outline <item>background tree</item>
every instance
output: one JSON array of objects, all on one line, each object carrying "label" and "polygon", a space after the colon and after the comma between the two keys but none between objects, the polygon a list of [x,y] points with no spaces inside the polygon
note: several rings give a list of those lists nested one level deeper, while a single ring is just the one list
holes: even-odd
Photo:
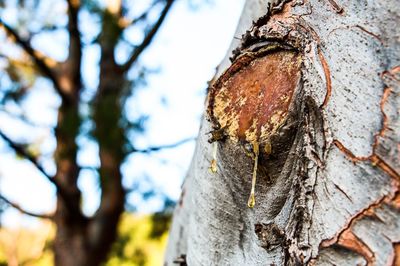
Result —
[{"label": "background tree", "polygon": [[200,130],[195,157],[185,181],[181,198],[176,208],[166,258],[167,264],[194,265],[399,265],[400,218],[399,193],[400,162],[399,158],[400,57],[400,7],[396,1],[263,1],[247,0],[236,34],[242,38],[233,40],[230,51],[219,67],[208,92],[207,111]]},{"label": "background tree", "polygon": [[[149,46],[171,8],[173,0],[157,0],[150,3],[141,14],[134,16],[131,11],[134,6],[130,1],[82,1],[70,0],[65,2],[65,19],[53,18],[55,22],[46,20],[48,14],[41,14],[42,10],[51,11],[52,1],[18,1],[20,11],[16,20],[9,24],[6,19],[0,18],[0,25],[12,43],[1,51],[4,64],[1,91],[2,107],[11,104],[19,105],[24,97],[38,80],[43,78],[50,81],[60,100],[57,121],[54,131],[57,146],[53,156],[56,168],[55,175],[50,174],[41,163],[40,152],[30,143],[18,143],[0,130],[0,135],[19,156],[31,162],[44,177],[55,186],[57,193],[57,207],[54,214],[46,215],[28,212],[1,195],[3,201],[29,215],[54,220],[57,229],[54,243],[55,265],[98,265],[105,260],[116,235],[117,225],[124,208],[126,192],[122,183],[121,165],[131,152],[146,152],[163,148],[154,146],[144,150],[136,149],[131,142],[132,131],[140,130],[140,119],[134,121],[128,120],[124,107],[133,87],[143,81],[147,70],[138,64],[138,60],[145,49]],[[97,142],[99,149],[100,167],[93,170],[98,172],[101,195],[100,206],[93,216],[88,217],[83,214],[81,207],[81,192],[78,186],[79,172],[86,167],[78,164],[77,156],[78,148],[77,139],[82,134],[88,133],[86,126],[89,122],[92,126],[90,132],[92,138]],[[65,60],[59,62],[34,48],[32,41],[37,35],[55,32],[67,28],[68,44],[68,54]],[[85,46],[93,43],[98,45],[100,52],[100,61],[99,82],[96,90],[88,97],[82,82],[82,57]],[[82,35],[80,19],[83,12],[100,25],[100,31]],[[132,29],[142,31],[143,38],[135,44],[130,44],[125,37],[125,32]],[[123,44],[128,55],[124,63],[117,62],[116,57]],[[7,3],[1,1],[2,8],[6,11]],[[89,112],[83,112],[85,103],[89,108]]]}]

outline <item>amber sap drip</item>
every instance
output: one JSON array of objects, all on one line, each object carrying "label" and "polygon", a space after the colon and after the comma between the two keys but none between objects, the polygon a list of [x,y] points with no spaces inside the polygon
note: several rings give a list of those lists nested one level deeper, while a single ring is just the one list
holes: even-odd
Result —
[{"label": "amber sap drip", "polygon": [[210,168],[209,166],[209,171],[212,173],[216,173],[217,171],[217,152],[218,144],[219,143],[215,142],[213,144],[213,159],[211,161]]},{"label": "amber sap drip", "polygon": [[255,205],[255,189],[257,173],[258,162],[259,150],[259,145],[256,141],[253,145],[254,158],[254,162],[252,180],[251,191],[249,199],[247,204],[249,208],[253,208]]}]

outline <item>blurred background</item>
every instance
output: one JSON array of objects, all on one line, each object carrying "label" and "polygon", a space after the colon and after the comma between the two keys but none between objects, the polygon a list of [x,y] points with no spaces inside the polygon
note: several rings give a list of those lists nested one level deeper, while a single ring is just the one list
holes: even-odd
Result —
[{"label": "blurred background", "polygon": [[[86,253],[106,251],[107,256],[87,259],[103,265],[161,265],[173,208],[180,195],[180,187],[190,163],[204,105],[207,83],[214,75],[215,69],[226,53],[233,36],[245,0],[216,0],[80,0],[0,0],[0,265],[54,265],[54,255],[60,259],[72,236],[81,238],[88,243],[95,239],[89,234],[82,236],[81,232],[97,226],[96,241]],[[80,247],[69,246],[71,254]]]}]

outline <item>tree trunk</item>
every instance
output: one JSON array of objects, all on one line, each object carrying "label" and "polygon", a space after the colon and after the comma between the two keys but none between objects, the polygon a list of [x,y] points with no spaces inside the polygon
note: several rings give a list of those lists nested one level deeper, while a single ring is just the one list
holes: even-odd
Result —
[{"label": "tree trunk", "polygon": [[81,124],[79,113],[80,92],[82,86],[80,73],[82,52],[77,25],[78,8],[70,3],[69,12],[69,29],[70,37],[69,58],[64,65],[65,71],[62,90],[67,93],[72,91],[69,102],[64,100],[59,110],[58,126],[56,130],[57,142],[56,158],[57,168],[57,173],[55,177],[66,195],[58,193],[57,208],[54,219],[57,229],[54,246],[55,256],[55,265],[60,266],[96,266],[105,261],[117,235],[117,228],[119,219],[124,210],[125,192],[123,188],[120,167],[126,156],[124,149],[125,139],[125,133],[121,123],[123,106],[121,102],[122,93],[126,86],[125,72],[121,68],[114,60],[114,52],[121,30],[115,24],[116,16],[108,12],[105,12],[101,37],[99,42],[101,50],[99,84],[97,92],[92,104],[94,128],[93,135],[99,146],[100,165],[99,170],[99,184],[101,188],[101,200],[99,208],[92,217],[85,217],[81,210],[81,194],[77,183],[79,175],[79,169],[76,158],[77,152],[76,140]]},{"label": "tree trunk", "polygon": [[86,232],[85,234],[87,221],[81,211],[80,205],[81,203],[81,194],[77,184],[79,169],[76,163],[77,147],[75,140],[78,134],[79,122],[78,108],[76,104],[64,104],[59,108],[58,119],[58,125],[56,129],[57,147],[55,155],[57,167],[57,172],[54,178],[57,180],[62,187],[64,192],[64,198],[58,192],[57,199],[57,208],[54,217],[54,221],[57,226],[56,236],[54,242],[55,264],[60,266],[77,265],[86,265],[87,253]]},{"label": "tree trunk", "polygon": [[[3,104],[12,101],[14,105],[29,91],[31,75],[39,74],[49,80],[60,97],[61,103],[58,112],[57,124],[54,130],[57,144],[54,156],[57,171],[54,176],[47,173],[39,161],[40,157],[30,152],[24,144],[15,142],[0,130],[0,136],[16,153],[32,163],[43,176],[55,186],[57,193],[57,205],[55,213],[51,215],[33,213],[25,210],[0,194],[0,200],[28,215],[53,220],[56,226],[56,233],[53,245],[55,266],[96,266],[105,262],[117,235],[118,223],[124,210],[126,194],[122,180],[121,166],[129,154],[136,152],[148,152],[162,149],[162,146],[150,147],[144,150],[136,149],[128,136],[139,128],[128,118],[125,111],[126,102],[135,86],[133,81],[143,80],[147,71],[139,62],[141,55],[152,42],[172,7],[175,0],[155,1],[147,7],[135,18],[130,10],[136,8],[130,1],[108,1],[102,3],[72,0],[66,0],[68,20],[66,27],[68,35],[68,55],[65,61],[59,62],[34,49],[31,43],[31,37],[52,28],[49,21],[43,24],[41,30],[35,29],[35,34],[27,27],[24,31],[24,36],[19,36],[19,31],[10,26],[0,18],[0,27],[26,54],[21,54],[22,62],[9,58],[8,63],[4,68],[12,85],[6,86],[1,98]],[[81,170],[88,167],[78,164],[77,157],[79,148],[76,141],[80,137],[89,137],[84,125],[91,121],[92,129],[89,136],[98,144],[100,164],[98,169],[90,168],[98,177],[99,189],[101,193],[100,204],[95,214],[89,217],[84,214],[81,209],[82,199],[78,181]],[[81,73],[84,47],[97,44],[100,49],[99,76],[99,84],[94,96],[88,104],[85,100]],[[130,42],[124,38],[126,31],[134,29],[143,30],[143,40],[130,46],[131,51],[127,56],[126,61],[121,64],[114,60],[121,49],[125,50]],[[90,13],[101,28],[99,34],[91,32],[87,35],[79,30],[81,22],[79,16],[81,8]],[[27,69],[27,77],[14,66],[22,63]],[[89,117],[79,111],[84,105],[91,109]],[[131,68],[135,68],[134,75],[128,74]],[[21,115],[21,121],[26,122],[25,117]],[[30,57],[30,61],[25,61],[26,55]],[[32,5],[39,9],[41,5]],[[86,17],[82,23],[88,22]]]},{"label": "tree trunk", "polygon": [[273,1],[247,0],[235,37],[242,35],[242,40],[234,40],[226,58],[221,64],[208,92],[206,113],[201,126],[194,158],[183,186],[181,198],[176,208],[166,256],[167,265],[256,265],[400,265],[400,196],[399,192],[400,154],[400,27],[400,6],[397,1],[356,1],[338,2],[334,0],[318,1]]}]

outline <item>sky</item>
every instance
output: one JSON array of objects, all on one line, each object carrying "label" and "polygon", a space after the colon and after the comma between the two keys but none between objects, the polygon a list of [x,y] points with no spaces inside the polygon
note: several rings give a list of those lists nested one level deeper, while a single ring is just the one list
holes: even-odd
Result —
[{"label": "sky", "polygon": [[[128,117],[135,118],[141,113],[146,113],[149,117],[145,124],[147,130],[143,136],[135,136],[135,145],[141,148],[174,143],[187,138],[193,138],[197,136],[201,116],[203,112],[207,81],[213,77],[216,67],[225,55],[233,36],[245,0],[215,0],[208,4],[203,4],[194,10],[190,8],[188,1],[179,0],[173,7],[162,27],[151,45],[141,57],[142,63],[158,71],[148,77],[146,86],[136,90],[127,104],[126,111]],[[125,188],[132,187],[146,176],[149,182],[140,182],[140,190],[144,191],[153,185],[172,199],[177,200],[180,194],[180,187],[194,152],[195,140],[175,148],[149,154],[135,154],[128,157],[122,168]],[[51,213],[55,207],[55,189],[30,163],[16,157],[2,140],[0,140],[0,192],[29,211],[41,213]],[[59,101],[47,80],[36,81],[35,87],[24,102],[23,106],[27,117],[32,121],[44,127],[40,128],[23,125],[0,110],[0,129],[15,140],[33,140],[40,144],[40,149],[48,158],[41,161],[49,173],[55,173],[55,167],[51,160],[51,155],[56,145],[49,127],[56,123],[56,111]],[[93,214],[99,203],[99,194],[97,189],[96,174],[90,170],[82,170],[79,180],[79,186],[83,192],[83,209],[86,214]],[[82,72],[88,98],[97,85],[99,50],[94,44],[85,47]],[[46,36],[32,40],[34,47],[60,60],[66,57],[66,49],[60,49],[66,42],[66,34],[60,33],[55,36]],[[99,165],[96,143],[85,137],[77,138],[80,149],[77,161],[82,165],[94,167]],[[148,201],[144,201],[139,193],[130,193],[127,200],[130,204],[136,206],[138,212],[145,213],[157,211],[162,207],[162,199],[155,197]],[[2,224],[6,226],[33,226],[37,221],[9,207],[1,217]],[[88,34],[97,30],[89,21],[82,26],[82,31]],[[11,10],[0,15],[4,19],[11,19],[17,10]],[[130,31],[127,37],[131,40],[139,39],[138,32]],[[126,55],[123,48],[117,58],[123,60]],[[63,6],[56,6],[54,13],[63,12]],[[7,110],[17,111],[16,106],[6,106]],[[0,50],[12,48],[0,43]],[[83,21],[87,14],[80,14]],[[85,112],[84,104],[81,109]]]}]

